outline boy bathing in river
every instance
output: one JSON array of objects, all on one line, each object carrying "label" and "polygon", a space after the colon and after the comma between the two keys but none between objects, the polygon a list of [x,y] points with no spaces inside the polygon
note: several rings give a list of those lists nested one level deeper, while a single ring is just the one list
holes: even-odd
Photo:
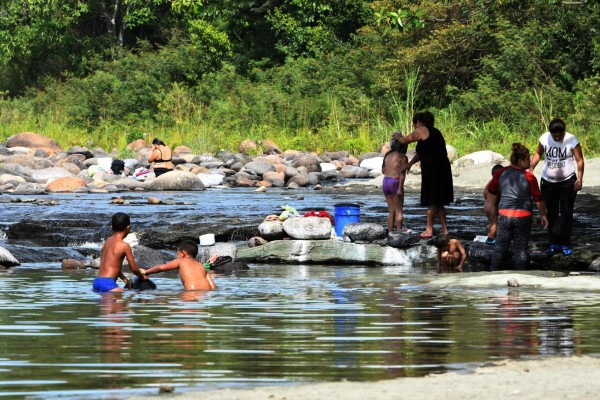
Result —
[{"label": "boy bathing in river", "polygon": [[449,272],[463,272],[463,266],[467,258],[466,252],[460,241],[457,239],[451,239],[448,234],[440,234],[433,239],[433,243],[437,250],[437,267],[438,273]]},{"label": "boy bathing in river", "polygon": [[383,191],[388,207],[388,232],[392,232],[395,226],[398,231],[402,230],[403,214],[404,192],[404,182],[407,174],[406,170],[401,170],[401,166],[408,164],[408,159],[406,155],[407,149],[407,145],[401,145],[398,140],[392,138],[391,145],[391,150],[386,153],[383,160],[382,171],[384,175],[383,182]]},{"label": "boy bathing in river", "polygon": [[98,275],[94,280],[92,289],[96,292],[112,292],[123,291],[116,283],[118,277],[125,283],[127,289],[131,287],[131,281],[127,279],[122,270],[123,259],[127,258],[131,271],[142,280],[146,279],[141,273],[134,259],[130,245],[123,240],[129,233],[131,228],[129,215],[120,212],[112,215],[112,223],[113,235],[106,240],[102,247],[100,267]]},{"label": "boy bathing in river", "polygon": [[142,269],[140,270],[142,274],[147,275],[175,269],[177,269],[182,283],[185,290],[211,290],[216,289],[216,285],[211,276],[207,271],[203,264],[195,259],[198,253],[198,246],[192,241],[186,240],[181,243],[177,250],[177,258],[165,264],[154,266],[146,270]]}]

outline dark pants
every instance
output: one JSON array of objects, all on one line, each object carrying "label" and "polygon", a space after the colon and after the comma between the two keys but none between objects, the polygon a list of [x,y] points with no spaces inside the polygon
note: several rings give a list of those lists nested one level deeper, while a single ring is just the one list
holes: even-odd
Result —
[{"label": "dark pants", "polygon": [[508,253],[512,241],[513,247],[513,265],[515,270],[524,270],[529,261],[528,252],[528,246],[533,217],[531,216],[514,218],[499,215],[496,239],[496,244],[491,258],[490,271],[496,271],[501,267]]},{"label": "dark pants", "polygon": [[549,182],[543,179],[541,181],[541,190],[546,206],[550,239],[551,244],[570,246],[573,220],[573,212],[576,195],[577,193],[574,189],[575,176],[565,182],[557,183]]}]

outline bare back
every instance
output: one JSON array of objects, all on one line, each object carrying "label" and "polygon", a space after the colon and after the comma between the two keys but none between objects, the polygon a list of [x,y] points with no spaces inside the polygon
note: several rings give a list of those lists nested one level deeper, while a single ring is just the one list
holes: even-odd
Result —
[{"label": "bare back", "polygon": [[115,234],[107,239],[103,245],[101,253],[101,259],[98,277],[108,277],[116,279],[118,278],[121,271],[123,261],[127,255],[129,261],[129,255],[131,255],[131,259],[133,259],[131,248],[126,242],[124,242],[120,236]]},{"label": "bare back", "polygon": [[179,263],[179,275],[185,290],[213,290],[216,286],[212,278],[205,268],[203,264],[190,257],[178,259]]},{"label": "bare back", "polygon": [[406,155],[395,151],[391,151],[385,156],[382,171],[385,177],[393,178],[404,179],[406,175],[406,171],[401,171],[401,167],[409,161]]}]

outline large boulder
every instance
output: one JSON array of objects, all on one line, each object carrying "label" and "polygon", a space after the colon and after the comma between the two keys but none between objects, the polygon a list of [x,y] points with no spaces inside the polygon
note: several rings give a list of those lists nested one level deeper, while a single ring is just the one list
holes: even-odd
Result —
[{"label": "large boulder", "polygon": [[382,225],[374,223],[356,223],[353,222],[346,224],[343,230],[343,235],[344,239],[348,239],[353,242],[362,243],[371,243],[377,240],[384,239],[386,236],[385,228]]},{"label": "large boulder", "polygon": [[81,188],[86,188],[87,186],[86,182],[82,179],[77,177],[70,176],[66,176],[53,180],[47,184],[45,190],[52,193],[69,192],[73,192]]},{"label": "large boulder", "polygon": [[387,239],[387,245],[393,247],[400,248],[409,247],[417,243],[421,240],[420,234],[416,233],[390,232]]},{"label": "large boulder", "polygon": [[314,217],[297,217],[293,218],[289,218],[283,222],[283,229],[291,238],[305,240],[311,240],[330,239],[332,226],[331,222],[328,218]]},{"label": "large boulder", "polygon": [[400,249],[372,244],[362,244],[348,243],[337,240],[278,240],[256,247],[243,247],[238,250],[236,261],[252,263],[260,262],[283,263],[292,263],[336,265],[340,264],[353,265],[387,265],[404,266],[407,272],[412,270],[414,263],[434,262],[436,253],[434,246],[414,246],[404,249]]},{"label": "large boulder", "polygon": [[308,172],[321,172],[321,167],[319,159],[317,157],[307,154],[302,154],[296,157],[295,157],[293,161],[291,167],[296,168],[305,167]]},{"label": "large boulder", "polygon": [[26,181],[23,177],[15,175],[7,174],[0,174],[0,185],[3,185],[7,183],[11,183],[15,184],[15,186],[19,184],[20,183],[25,183]]},{"label": "large boulder", "polygon": [[360,164],[360,167],[363,168],[370,170],[380,170],[382,169],[383,157],[374,157],[363,160]]},{"label": "large boulder", "polygon": [[30,132],[24,132],[10,137],[6,140],[5,145],[7,148],[18,147],[26,147],[34,150],[41,150],[45,151],[50,155],[54,155],[64,151],[57,142],[45,136]]},{"label": "large boulder", "polygon": [[256,151],[257,147],[256,143],[249,139],[245,139],[247,140],[242,141],[239,146],[239,152],[243,154],[247,154],[250,152]]},{"label": "large boulder", "polygon": [[198,254],[196,258],[198,261],[207,262],[211,257],[215,255],[224,256],[228,256],[235,260],[237,255],[237,247],[234,243],[224,242],[217,242],[213,245],[207,246],[198,246]]},{"label": "large boulder", "polygon": [[5,267],[11,267],[16,266],[20,264],[19,262],[9,251],[2,247],[0,247],[0,266]]},{"label": "large boulder", "polygon": [[278,220],[274,221],[264,221],[258,226],[258,230],[261,238],[262,238],[268,241],[276,240],[280,240],[284,238],[285,234],[283,227],[283,222]]},{"label": "large boulder", "polygon": [[164,264],[168,261],[167,258],[162,252],[143,245],[137,245],[132,248],[134,258],[138,267],[146,269],[150,268],[156,265]]},{"label": "large boulder", "polygon": [[270,163],[266,161],[254,161],[247,163],[244,167],[245,169],[253,172],[257,175],[262,176],[265,172],[270,171],[275,171],[275,167]]},{"label": "large boulder", "polygon": [[60,167],[52,167],[50,168],[46,168],[32,171],[31,176],[36,182],[41,183],[45,183],[51,180],[54,180],[62,177],[66,177],[73,176],[69,171],[64,168]]},{"label": "large boulder", "polygon": [[216,173],[198,173],[197,175],[203,184],[206,188],[211,187],[218,186],[222,184],[224,179],[224,176],[220,174]]},{"label": "large boulder", "polygon": [[146,190],[158,190],[187,191],[195,191],[204,190],[205,186],[197,175],[190,172],[180,171],[171,171],[157,177],[151,181],[147,182],[145,186]]},{"label": "large boulder", "polygon": [[453,162],[457,165],[461,167],[467,167],[472,165],[481,164],[493,164],[507,162],[504,156],[498,153],[493,152],[488,150],[482,150],[464,156]]}]

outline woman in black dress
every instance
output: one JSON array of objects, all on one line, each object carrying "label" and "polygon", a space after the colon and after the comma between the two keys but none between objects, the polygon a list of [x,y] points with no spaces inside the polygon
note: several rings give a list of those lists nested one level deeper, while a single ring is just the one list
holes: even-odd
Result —
[{"label": "woman in black dress", "polygon": [[421,205],[427,207],[427,223],[425,231],[421,233],[421,238],[431,238],[433,234],[433,225],[436,215],[440,222],[443,234],[448,234],[445,206],[453,202],[453,183],[450,162],[447,155],[446,144],[442,134],[434,125],[434,115],[428,111],[416,113],[413,118],[414,131],[405,137],[395,137],[402,144],[417,142],[416,149],[416,154],[404,169],[409,170],[414,164],[420,161],[421,165]]}]

